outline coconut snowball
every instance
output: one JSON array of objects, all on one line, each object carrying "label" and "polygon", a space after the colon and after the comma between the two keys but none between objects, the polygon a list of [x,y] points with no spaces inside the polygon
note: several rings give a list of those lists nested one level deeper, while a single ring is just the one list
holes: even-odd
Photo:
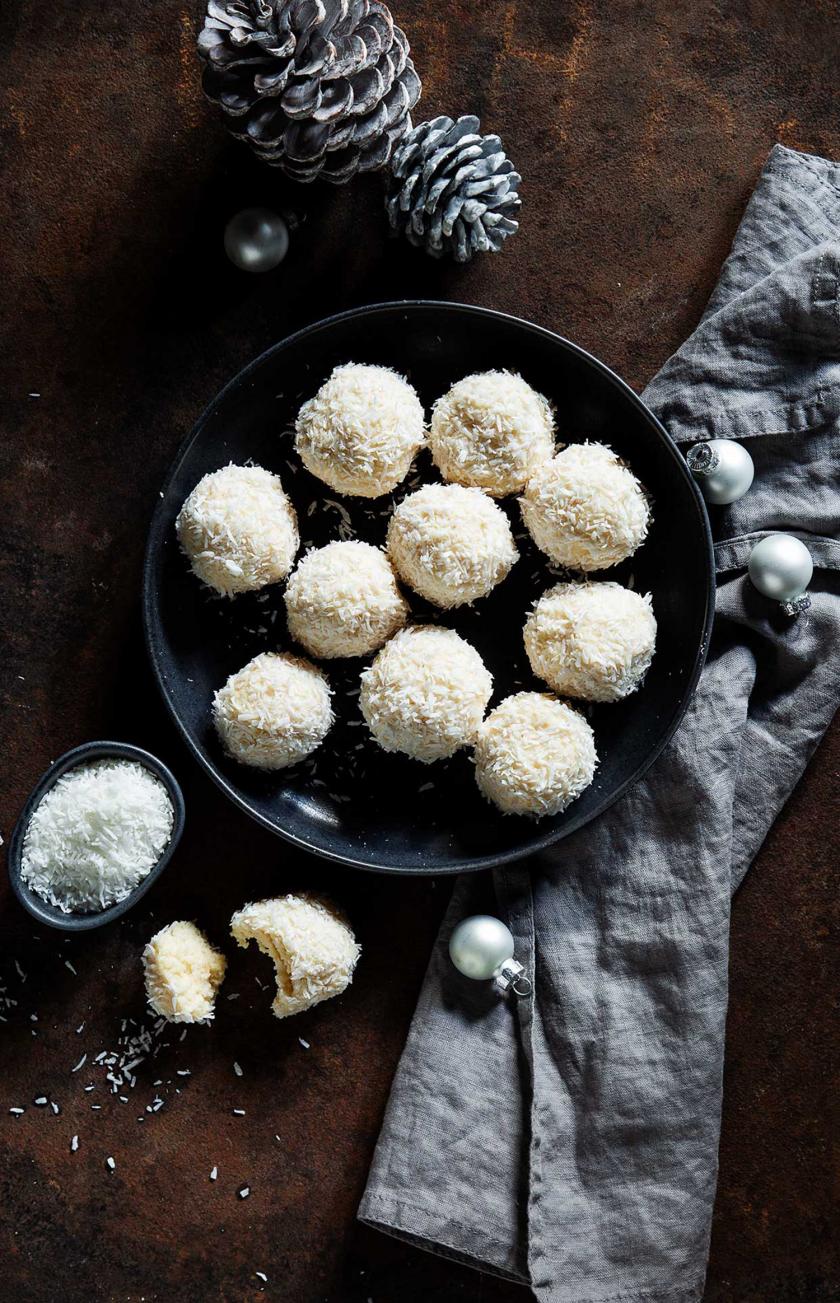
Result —
[{"label": "coconut snowball", "polygon": [[425,763],[451,756],[461,747],[472,744],[492,692],[492,678],[478,653],[454,631],[436,627],[411,627],[398,633],[378,654],[372,665],[361,676],[360,706],[371,733],[385,751],[402,753]]},{"label": "coconut snowball", "polygon": [[451,608],[483,597],[505,578],[518,557],[509,523],[503,511],[479,489],[450,484],[425,486],[404,499],[393,513],[388,529],[387,544],[391,561],[404,582],[428,600],[443,608]]},{"label": "coconut snowball", "polygon": [[311,552],[300,562],[288,583],[285,594],[289,634],[313,655],[328,658],[368,655],[377,649],[405,623],[409,608],[400,593],[389,561],[379,549],[360,541],[340,541]]},{"label": "coconut snowball", "polygon": [[444,478],[462,485],[478,487],[496,497],[521,491],[540,463],[550,458],[554,450],[554,422],[550,404],[518,375],[509,372],[492,371],[471,375],[457,382],[434,405],[429,437],[429,442],[434,460]]},{"label": "coconut snowball", "polygon": [[503,812],[538,817],[560,813],[589,786],[594,776],[597,758],[592,730],[581,714],[548,694],[522,692],[507,698],[489,714],[479,730],[474,753],[476,779],[481,793]]},{"label": "coconut snowball", "polygon": [[231,464],[203,477],[186,499],[176,520],[178,537],[196,576],[224,596],[255,590],[284,579],[291,567],[299,545],[296,515],[278,476],[258,466],[239,466]]},{"label": "coconut snowball", "polygon": [[191,1023],[208,1022],[213,1018],[215,997],[226,971],[226,958],[211,946],[206,937],[192,922],[176,921],[158,931],[145,947],[142,955],[147,1000],[153,1012],[174,1023]]},{"label": "coconut snowball", "polygon": [[301,407],[296,424],[296,448],[306,469],[339,493],[374,499],[394,489],[407,475],[414,458],[425,439],[425,414],[416,392],[401,375],[386,367],[349,364],[337,367],[315,395]]},{"label": "coconut snowball", "polygon": [[251,940],[274,961],[277,991],[271,1008],[276,1017],[283,1018],[303,1011],[344,991],[351,982],[360,951],[350,926],[333,905],[326,901],[306,895],[288,895],[246,905],[231,918],[231,934],[241,947],[246,948]]},{"label": "coconut snowball", "polygon": [[591,572],[615,565],[631,556],[646,538],[650,517],[649,505],[637,479],[608,447],[594,442],[569,446],[534,472],[520,501],[524,522],[536,545],[556,564],[578,571]]},{"label": "coconut snowball", "polygon": [[241,763],[268,770],[277,770],[296,763],[311,754],[322,742],[333,722],[329,684],[324,674],[308,661],[288,654],[266,652],[255,657],[241,670],[231,675],[222,689],[215,694],[213,705],[213,721],[226,751]]},{"label": "coconut snowball", "polygon": [[649,596],[642,596],[614,582],[560,583],[541,596],[527,620],[524,629],[525,647],[533,672],[560,695],[608,703],[622,699],[639,687],[651,663],[655,646],[657,626]]}]

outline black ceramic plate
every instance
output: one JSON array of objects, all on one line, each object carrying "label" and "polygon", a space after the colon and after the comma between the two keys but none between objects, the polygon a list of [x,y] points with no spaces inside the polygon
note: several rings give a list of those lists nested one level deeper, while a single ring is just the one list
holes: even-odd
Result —
[{"label": "black ceramic plate", "polygon": [[[210,405],[176,458],[152,521],[144,572],[144,617],[149,650],[165,701],[196,757],[228,796],[260,822],[298,846],[353,866],[392,872],[437,873],[499,865],[543,848],[595,818],[647,769],[673,732],[688,704],[703,663],[713,607],[712,551],[706,511],[682,457],[657,420],[626,385],[594,358],[559,336],[523,321],[477,307],[435,302],[402,302],[359,309],[314,325],[268,351],[233,380]],[[428,409],[453,381],[475,370],[515,369],[556,405],[560,440],[603,439],[625,458],[654,498],[653,525],[648,539],[632,561],[605,574],[651,594],[659,628],[657,652],[643,689],[623,703],[596,707],[589,712],[601,761],[593,785],[562,815],[537,821],[502,815],[480,798],[467,753],[430,767],[382,752],[367,736],[356,701],[361,662],[327,662],[339,719],[316,756],[294,769],[270,775],[225,758],[211,726],[210,705],[213,692],[260,650],[288,647],[281,587],[229,601],[216,598],[191,575],[176,541],[174,521],[184,499],[204,474],[229,462],[252,460],[280,474],[298,512],[304,545],[323,544],[348,532],[376,544],[383,543],[388,509],[419,480],[438,479],[427,452],[422,453],[410,479],[391,500],[342,499],[302,469],[294,452],[291,428],[301,401],[314,393],[336,364],[349,361],[390,365],[410,378]],[[524,535],[515,498],[504,501],[520,545],[521,559],[499,589],[473,607],[442,614],[409,594],[416,616],[452,626],[478,648],[495,678],[494,705],[511,691],[542,686],[531,675],[522,645],[521,628],[533,600],[557,579]]]}]

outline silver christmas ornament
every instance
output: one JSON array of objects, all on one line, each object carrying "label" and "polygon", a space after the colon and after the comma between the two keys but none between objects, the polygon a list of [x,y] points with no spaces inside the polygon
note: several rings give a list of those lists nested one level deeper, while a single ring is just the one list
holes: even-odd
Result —
[{"label": "silver christmas ornament", "polygon": [[531,982],[524,974],[524,966],[514,959],[514,940],[509,928],[500,920],[490,915],[476,915],[464,920],[457,925],[451,935],[448,952],[454,965],[463,975],[474,980],[493,981],[502,992],[511,989],[519,996],[530,995]]},{"label": "silver christmas ornament", "polygon": [[805,591],[813,575],[813,562],[807,547],[793,535],[782,533],[774,533],[764,538],[753,548],[749,558],[748,569],[750,580],[759,592],[781,604],[786,615],[795,616],[810,606],[810,600]]},{"label": "silver christmas ornament", "polygon": [[715,505],[731,504],[745,495],[753,482],[754,464],[749,452],[741,445],[729,439],[715,439],[696,445],[689,450],[686,459],[706,501]]},{"label": "silver christmas ornament", "polygon": [[281,216],[267,208],[249,208],[239,212],[227,223],[224,235],[224,245],[227,256],[233,264],[242,270],[255,273],[268,271],[278,266],[285,258],[289,245],[289,232],[287,224]]}]

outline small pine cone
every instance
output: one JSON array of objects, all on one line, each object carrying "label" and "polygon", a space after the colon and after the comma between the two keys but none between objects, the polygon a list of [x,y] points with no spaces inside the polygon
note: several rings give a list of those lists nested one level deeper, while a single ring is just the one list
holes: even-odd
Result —
[{"label": "small pine cone", "polygon": [[405,136],[393,154],[386,206],[391,227],[437,258],[449,253],[456,261],[466,262],[478,251],[499,251],[505,239],[519,229],[515,216],[521,204],[517,191],[521,178],[505,154],[498,135],[480,136],[478,118],[466,115],[455,121],[445,115],[419,125]]},{"label": "small pine cone", "polygon": [[409,55],[408,41],[381,0],[207,0],[206,16],[198,40],[198,53],[204,65],[203,85],[206,96],[222,109],[232,134],[248,143],[260,158],[301,182],[320,178],[336,183],[347,182],[357,173],[386,167],[396,143],[411,127],[410,111],[420,96],[420,82]]}]

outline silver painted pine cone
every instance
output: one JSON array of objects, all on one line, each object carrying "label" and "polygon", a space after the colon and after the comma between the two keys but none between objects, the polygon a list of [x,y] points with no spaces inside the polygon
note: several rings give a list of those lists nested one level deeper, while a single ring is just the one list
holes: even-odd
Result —
[{"label": "silver painted pine cone", "polygon": [[479,119],[467,115],[455,121],[444,115],[418,125],[403,138],[393,153],[386,206],[391,227],[437,258],[449,253],[458,262],[466,262],[478,251],[498,251],[506,238],[518,230],[516,215],[521,204],[518,188],[521,178],[505,154],[499,136],[479,134]]},{"label": "silver painted pine cone", "polygon": [[409,55],[408,41],[381,0],[208,0],[204,23],[198,38],[198,52],[203,64],[203,85],[206,96],[221,108],[232,135],[249,143],[259,157],[300,182],[320,178],[336,183],[347,182],[357,173],[386,167],[396,142],[411,128],[410,112],[420,95],[420,82]]}]

